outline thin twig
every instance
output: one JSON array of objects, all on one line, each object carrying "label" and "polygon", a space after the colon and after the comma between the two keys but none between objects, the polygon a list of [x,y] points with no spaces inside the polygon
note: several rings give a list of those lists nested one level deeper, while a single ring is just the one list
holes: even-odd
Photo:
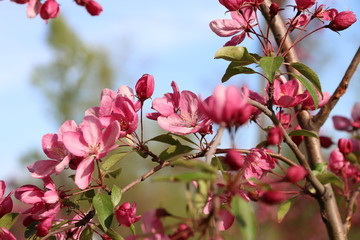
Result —
[{"label": "thin twig", "polygon": [[350,198],[345,221],[345,226],[347,233],[349,232],[351,225],[352,218],[354,211],[355,204],[357,203],[357,199],[360,193],[360,188],[359,188],[354,192],[353,192]]}]

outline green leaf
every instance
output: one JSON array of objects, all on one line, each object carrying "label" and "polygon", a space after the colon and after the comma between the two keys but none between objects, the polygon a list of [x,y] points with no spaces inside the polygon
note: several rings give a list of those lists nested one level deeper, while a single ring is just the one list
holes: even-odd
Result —
[{"label": "green leaf", "polygon": [[240,226],[240,230],[242,237],[242,239],[251,240],[255,240],[256,238],[256,220],[254,211],[252,205],[244,200],[244,199],[238,196],[235,196],[231,201],[231,210]]},{"label": "green leaf", "polygon": [[178,135],[170,133],[168,134],[171,134],[176,137],[186,141],[197,146],[199,145],[186,136],[182,135]]},{"label": "green leaf", "polygon": [[131,152],[123,152],[115,154],[114,154],[108,157],[101,166],[101,167],[104,171],[108,171],[116,164],[130,153]]},{"label": "green leaf", "polygon": [[134,225],[132,223],[130,226],[130,229],[133,235],[136,235],[136,230]]},{"label": "green leaf", "polygon": [[354,164],[358,164],[359,162],[359,160],[355,153],[352,152],[352,153],[347,154],[346,159],[350,162]]},{"label": "green leaf", "polygon": [[182,144],[176,139],[175,139],[173,135],[169,134],[164,134],[157,136],[147,141],[156,141],[172,145],[177,145]]},{"label": "green leaf", "polygon": [[239,74],[252,74],[257,73],[257,72],[250,68],[242,66],[243,65],[237,62],[231,62],[226,70],[226,71],[223,77],[222,78],[222,82],[226,82],[227,81],[233,76]]},{"label": "green leaf", "polygon": [[294,68],[309,80],[317,89],[321,94],[322,96],[321,83],[319,78],[315,71],[314,72],[311,68],[304,64],[300,62],[294,62],[289,64]]},{"label": "green leaf", "polygon": [[28,239],[36,233],[36,225],[39,223],[37,222],[32,222],[26,229],[24,235],[26,239]]},{"label": "green leaf", "polygon": [[122,195],[121,189],[116,185],[114,184],[111,191],[111,200],[113,204],[114,208],[115,207],[120,203]]},{"label": "green leaf", "polygon": [[193,150],[194,149],[190,147],[185,145],[178,144],[178,145],[169,146],[168,148],[161,153],[160,152],[159,158],[164,161],[181,154],[187,153]]},{"label": "green leaf", "polygon": [[305,78],[299,75],[294,74],[290,74],[294,76],[295,76],[308,91],[310,94],[314,102],[315,108],[319,107],[318,106],[318,95],[316,90],[313,84],[310,82]]},{"label": "green leaf", "polygon": [[169,176],[162,176],[154,177],[153,180],[156,181],[161,181],[180,182],[190,182],[196,180],[212,180],[216,178],[216,174],[211,173],[199,172],[186,172],[180,174]]},{"label": "green leaf", "polygon": [[111,228],[109,228],[106,232],[107,235],[113,240],[124,240],[124,239],[121,235],[116,232]]},{"label": "green leaf", "polygon": [[280,223],[288,212],[295,201],[296,199],[296,197],[292,197],[294,198],[291,198],[280,204],[277,214],[278,222]]},{"label": "green leaf", "polygon": [[268,79],[271,83],[274,81],[275,74],[279,69],[283,63],[284,62],[284,58],[280,56],[275,56],[277,57],[262,57],[259,62],[259,65],[263,70]]},{"label": "green leaf", "polygon": [[298,129],[300,130],[295,130],[290,132],[289,135],[290,136],[303,136],[310,137],[319,138],[317,134],[314,132],[308,130],[302,129]]},{"label": "green leaf", "polygon": [[219,59],[220,58],[229,61],[236,61],[244,66],[249,64],[256,63],[257,61],[255,57],[249,54],[246,48],[245,47],[235,46],[225,46],[227,47],[220,48],[215,54],[215,59]]},{"label": "green leaf", "polygon": [[315,164],[315,168],[316,169],[312,170],[317,172],[318,173],[314,175],[320,174],[326,171],[327,169],[327,165],[328,167],[327,163],[323,162],[319,162],[321,163],[317,163]]},{"label": "green leaf", "polygon": [[14,224],[16,221],[19,214],[20,213],[16,213],[12,212],[12,213],[5,214],[0,220],[0,227],[1,227],[5,228],[9,230]]},{"label": "green leaf", "polygon": [[217,169],[210,165],[202,161],[198,160],[193,160],[177,159],[179,160],[172,161],[171,164],[175,166],[180,166],[192,169],[197,169],[203,171],[212,173],[216,173],[217,171]]},{"label": "green leaf", "polygon": [[337,176],[334,173],[330,172],[324,172],[324,173],[316,175],[316,176],[322,184],[325,184],[330,183],[340,188],[344,188],[344,184],[342,180]]},{"label": "green leaf", "polygon": [[88,225],[82,232],[80,236],[80,240],[88,240],[93,238],[93,231]]},{"label": "green leaf", "polygon": [[106,194],[98,193],[93,199],[93,204],[97,214],[99,221],[105,232],[107,231],[107,230],[111,225],[113,217],[113,205],[110,196]]}]

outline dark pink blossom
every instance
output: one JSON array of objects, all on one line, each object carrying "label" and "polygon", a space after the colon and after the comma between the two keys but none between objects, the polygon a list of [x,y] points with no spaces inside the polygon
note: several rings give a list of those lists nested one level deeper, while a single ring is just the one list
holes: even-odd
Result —
[{"label": "dark pink blossom", "polygon": [[315,11],[313,16],[316,18],[323,20],[329,21],[333,20],[338,13],[338,11],[337,10],[333,8],[329,9],[325,9],[325,5],[323,4],[319,6],[318,6]]},{"label": "dark pink blossom", "polygon": [[268,204],[272,205],[274,204],[278,204],[286,200],[286,196],[285,196],[284,192],[275,190],[269,190],[262,194],[262,196],[260,198],[261,201]]},{"label": "dark pink blossom", "polygon": [[330,137],[324,136],[320,136],[319,138],[321,147],[325,148],[329,148],[333,143],[332,139]]},{"label": "dark pink blossom", "polygon": [[338,116],[338,115],[332,117],[334,126],[334,128],[338,130],[351,132],[352,131],[360,128],[360,103],[355,103],[352,109],[351,114],[352,119],[347,118],[342,116]]},{"label": "dark pink blossom", "polygon": [[39,11],[42,19],[47,20],[52,18],[56,18],[59,13],[60,10],[59,5],[56,1],[57,0],[48,0],[43,4],[41,6]]},{"label": "dark pink blossom", "polygon": [[234,126],[238,127],[248,121],[252,113],[252,106],[248,104],[248,100],[249,92],[246,86],[241,89],[233,86],[226,87],[222,85],[218,85],[215,89],[212,96],[211,96],[203,102],[203,108],[205,112],[208,116],[213,122],[226,127],[230,127]]},{"label": "dark pink blossom", "polygon": [[3,227],[0,227],[0,239],[5,240],[16,240],[15,236],[7,229]]},{"label": "dark pink blossom", "polygon": [[339,13],[334,17],[334,18],[329,24],[327,27],[334,31],[341,31],[346,29],[351,26],[351,25],[357,21],[356,16],[352,11],[344,11]]},{"label": "dark pink blossom", "polygon": [[348,140],[344,138],[340,138],[338,141],[338,147],[341,153],[345,156],[349,154],[353,151],[353,147],[352,142],[351,140]]},{"label": "dark pink blossom", "polygon": [[298,10],[302,11],[307,9],[313,6],[314,4],[315,6],[316,0],[295,0],[297,7]]},{"label": "dark pink blossom", "polygon": [[13,192],[10,192],[5,198],[4,195],[6,187],[6,183],[2,180],[0,180],[0,218],[4,216],[6,214],[11,212],[13,207],[13,202],[11,198],[11,196]]},{"label": "dark pink blossom", "polygon": [[277,15],[279,11],[279,7],[277,3],[272,3],[269,8],[269,14],[271,18],[272,18]]},{"label": "dark pink blossom", "polygon": [[224,6],[230,11],[235,11],[239,9],[241,8],[239,7],[243,4],[244,0],[219,0],[220,3]]},{"label": "dark pink blossom", "polygon": [[193,231],[187,224],[181,223],[178,227],[176,232],[175,232],[169,236],[172,239],[186,240],[193,236],[194,235]]},{"label": "dark pink blossom", "polygon": [[328,166],[331,171],[341,176],[350,177],[354,175],[357,172],[355,167],[348,161],[346,159],[343,153],[337,148],[336,149],[332,151],[329,157],[329,164]]},{"label": "dark pink blossom", "polygon": [[138,81],[136,84],[135,88],[138,99],[142,102],[151,97],[154,91],[154,78],[153,76],[148,74],[144,74]]},{"label": "dark pink blossom", "polygon": [[151,210],[145,213],[142,218],[141,228],[143,232],[143,234],[149,235],[149,240],[170,240],[168,236],[165,233],[165,229],[160,219],[160,218],[164,216],[164,211],[161,209],[154,209],[156,210]]},{"label": "dark pink blossom", "polygon": [[235,149],[231,149],[229,150],[228,150],[225,158],[224,159],[224,163],[228,165],[229,166],[231,170],[235,170],[236,171],[242,168],[244,164],[245,158],[240,152]]},{"label": "dark pink blossom", "polygon": [[286,180],[290,182],[295,183],[305,178],[307,175],[308,174],[306,170],[303,166],[293,166],[289,167],[286,173],[285,181]]},{"label": "dark pink blossom", "polygon": [[103,10],[102,6],[97,2],[93,0],[88,0],[84,1],[85,3],[85,7],[89,14],[93,16],[97,16],[100,15]]},{"label": "dark pink blossom", "polygon": [[298,29],[308,24],[311,19],[311,16],[308,14],[302,14],[296,18],[291,24],[292,27],[294,28],[298,28]]},{"label": "dark pink blossom", "polygon": [[129,227],[134,223],[140,220],[141,218],[141,216],[136,216],[136,203],[135,203],[131,206],[132,205],[128,202],[126,202],[116,209],[115,210],[115,215],[119,225],[123,225]]},{"label": "dark pink blossom", "polygon": [[284,134],[282,128],[280,126],[276,126],[272,128],[268,131],[267,142],[267,144],[272,145],[278,145],[282,143]]},{"label": "dark pink blossom", "polygon": [[280,79],[275,79],[273,87],[274,89],[273,95],[274,99],[274,104],[280,107],[289,108],[289,107],[293,107],[299,104],[305,99],[307,98],[307,95],[303,94],[298,94],[298,89],[299,91],[300,86],[299,82],[296,79],[288,81]]},{"label": "dark pink blossom", "polygon": [[232,11],[231,14],[232,19],[220,19],[210,22],[210,27],[212,31],[216,34],[221,37],[227,37],[235,35],[232,39],[225,44],[225,46],[235,46],[241,43],[245,39],[247,31],[249,31],[252,27],[256,25],[251,25],[255,20],[255,9],[251,6],[242,8],[240,11]]},{"label": "dark pink blossom", "polygon": [[330,98],[330,94],[327,92],[323,92],[323,96],[321,96],[319,92],[317,92],[318,98],[318,104],[317,108],[316,108],[312,97],[308,91],[307,89],[304,93],[307,97],[301,102],[301,105],[302,109],[309,110],[315,110],[322,107],[327,103]]},{"label": "dark pink blossom", "polygon": [[258,149],[254,148],[256,149],[251,149],[251,152],[246,156],[244,166],[243,168],[244,172],[244,176],[247,181],[252,184],[251,179],[251,178],[260,179],[268,172],[274,168],[275,168],[275,162],[273,158],[269,155],[267,154],[265,150],[261,149]]},{"label": "dark pink blossom", "polygon": [[202,103],[201,99],[191,91],[184,91],[180,92],[176,83],[172,81],[171,85],[173,89],[173,93],[169,93],[165,94],[162,98],[155,98],[152,104],[152,109],[156,110],[156,113],[151,113],[147,114],[147,117],[154,120],[157,120],[160,127],[166,130],[176,134],[185,135],[202,131],[207,128],[211,123],[210,119],[206,115],[201,107]]}]

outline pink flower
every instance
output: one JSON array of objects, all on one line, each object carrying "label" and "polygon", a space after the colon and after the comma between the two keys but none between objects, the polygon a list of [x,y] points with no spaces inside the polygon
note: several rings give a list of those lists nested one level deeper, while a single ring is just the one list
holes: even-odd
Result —
[{"label": "pink flower", "polygon": [[335,129],[343,131],[347,131],[350,132],[360,128],[360,103],[355,103],[352,109],[351,114],[352,120],[348,118],[342,116],[338,116],[338,115],[332,117]]},{"label": "pink flower", "polygon": [[60,128],[57,134],[47,134],[42,137],[42,146],[44,153],[51,159],[47,160],[40,160],[29,166],[28,165],[28,170],[32,173],[31,176],[35,178],[43,178],[48,176],[54,173],[58,174],[62,172],[69,163],[72,157],[71,153],[66,149],[64,144],[62,138],[63,133],[67,131],[77,131],[78,128],[75,122],[71,120],[65,121]]},{"label": "pink flower", "polygon": [[220,19],[210,22],[210,27],[212,31],[216,34],[221,37],[227,37],[235,35],[232,39],[225,44],[225,46],[235,46],[241,43],[245,38],[247,30],[248,31],[255,25],[251,25],[255,20],[255,9],[251,6],[244,7],[238,11],[231,11],[231,15],[232,19]]},{"label": "pink flower", "polygon": [[243,155],[238,151],[235,149],[230,149],[229,151],[228,149],[226,156],[223,162],[229,166],[231,170],[235,170],[236,171],[242,168],[244,164],[245,159]]},{"label": "pink flower", "polygon": [[246,157],[243,169],[244,169],[244,176],[247,181],[252,184],[251,179],[252,178],[259,179],[261,178],[268,172],[272,169],[275,168],[275,163],[274,159],[263,150],[262,149],[258,149],[254,148],[256,149],[251,149],[251,151]]},{"label": "pink flower", "polygon": [[346,29],[351,26],[351,25],[357,21],[356,16],[352,11],[344,11],[339,13],[334,17],[334,18],[329,24],[327,27],[334,31],[341,31]]},{"label": "pink flower", "polygon": [[277,3],[272,3],[269,8],[269,14],[271,18],[272,18],[277,15],[279,11],[279,7]]},{"label": "pink flower", "polygon": [[239,7],[243,4],[244,0],[219,0],[220,4],[221,4],[226,7],[229,11],[235,11],[241,8]]},{"label": "pink flower", "polygon": [[313,6],[316,2],[316,0],[295,0],[297,7],[298,10],[302,11],[307,9]]},{"label": "pink flower", "polygon": [[328,168],[333,172],[341,176],[350,177],[354,175],[357,172],[355,167],[348,161],[345,158],[344,154],[340,152],[340,151],[337,147],[336,149],[332,151],[329,157],[329,163]]},{"label": "pink flower", "polygon": [[144,74],[137,82],[135,87],[137,96],[140,101],[143,102],[147,99],[151,97],[154,91],[154,78],[153,76],[148,74]]},{"label": "pink flower", "polygon": [[284,192],[275,190],[270,190],[263,193],[263,194],[260,198],[261,201],[268,204],[272,205],[274,204],[278,204],[282,202],[286,199]]},{"label": "pink flower", "polygon": [[330,137],[324,136],[320,136],[319,138],[321,146],[321,147],[325,148],[329,148],[333,143],[332,139]]},{"label": "pink flower", "polygon": [[63,141],[65,146],[69,152],[76,156],[83,158],[76,170],[75,182],[81,190],[89,185],[94,167],[94,160],[104,158],[107,154],[107,153],[114,149],[118,146],[116,142],[120,135],[120,127],[119,122],[115,121],[111,122],[111,124],[103,130],[99,119],[93,116],[86,116],[80,126],[79,125],[80,131],[68,131],[63,134]]},{"label": "pink flower", "polygon": [[306,169],[302,166],[292,166],[288,168],[285,179],[290,182],[295,183],[305,178],[308,173],[307,173]]},{"label": "pink flower", "polygon": [[283,131],[280,126],[276,126],[272,128],[268,131],[267,142],[267,144],[272,145],[280,145],[283,140],[283,135],[284,135]]},{"label": "pink flower", "polygon": [[43,4],[42,4],[39,11],[40,11],[40,15],[42,19],[47,20],[51,18],[56,18],[60,10],[59,5],[55,0],[48,0]]},{"label": "pink flower", "polygon": [[299,28],[306,25],[307,24],[308,24],[311,19],[310,15],[308,14],[302,14],[296,18],[292,23],[291,26],[294,28]]},{"label": "pink flower", "polygon": [[234,215],[231,214],[228,210],[224,209],[220,209],[219,214],[219,218],[216,224],[216,228],[217,227],[219,231],[224,231],[230,228],[233,224],[235,219]]},{"label": "pink flower", "polygon": [[100,15],[103,10],[102,6],[100,4],[93,0],[88,0],[86,1],[85,2],[85,7],[89,14],[93,16],[97,16]]},{"label": "pink flower", "polygon": [[307,98],[307,95],[303,94],[298,94],[298,92],[300,85],[298,81],[296,79],[288,81],[277,79],[275,79],[274,84],[274,91],[273,95],[274,99],[274,104],[278,105],[277,106],[286,108],[293,107],[297,105]]},{"label": "pink flower", "polygon": [[248,104],[248,97],[249,93],[246,87],[240,89],[234,86],[226,87],[222,85],[218,85],[215,89],[212,96],[211,96],[203,102],[203,108],[205,112],[208,116],[213,122],[224,126],[228,128],[234,126],[238,127],[248,121],[252,112],[252,106]]},{"label": "pink flower", "polygon": [[186,240],[190,238],[192,236],[194,236],[193,230],[187,225],[183,223],[180,223],[178,227],[176,232],[175,232],[169,236],[172,239]]},{"label": "pink flower", "polygon": [[315,11],[314,13],[314,17],[328,21],[329,21],[333,20],[338,13],[338,11],[337,10],[333,8],[329,9],[325,9],[325,5],[323,4],[319,6],[318,6]]},{"label": "pink flower", "polygon": [[141,216],[136,216],[136,203],[134,203],[132,207],[129,202],[126,202],[123,204],[115,210],[115,215],[119,225],[123,225],[129,227],[134,223],[140,220],[141,218]]},{"label": "pink flower", "polygon": [[343,139],[345,138],[340,138],[338,141],[338,147],[341,153],[345,155],[345,156],[349,154],[353,151],[353,145],[351,140]]},{"label": "pink flower", "polygon": [[151,210],[147,212],[143,215],[142,220],[141,228],[144,234],[151,236],[145,239],[147,240],[169,240],[169,237],[164,233],[165,229],[160,219],[161,217],[165,216],[163,210],[161,209],[157,209],[155,210]]},{"label": "pink flower", "polygon": [[5,240],[16,240],[15,236],[8,230],[6,228],[2,227],[0,227],[0,239]]},{"label": "pink flower", "polygon": [[190,91],[182,91],[180,94],[177,84],[174,82],[172,82],[173,93],[169,93],[165,94],[162,98],[155,98],[152,104],[152,108],[158,112],[154,113],[147,114],[147,117],[154,120],[157,120],[160,127],[166,130],[176,134],[185,135],[202,131],[207,129],[211,122],[208,118],[204,113],[201,107],[201,101],[199,97]]},{"label": "pink flower", "polygon": [[[314,102],[312,97],[308,91],[307,89],[303,94],[304,94],[307,96],[301,103],[301,105],[302,109],[309,110],[316,110]],[[320,108],[324,106],[328,101],[330,98],[330,94],[327,92],[323,92],[323,97],[321,96],[319,92],[317,92],[318,98],[318,108]]]},{"label": "pink flower", "polygon": [[6,187],[6,183],[2,180],[0,180],[0,218],[1,218],[6,214],[11,212],[13,207],[13,202],[11,198],[12,192],[10,192],[5,198],[4,195]]}]

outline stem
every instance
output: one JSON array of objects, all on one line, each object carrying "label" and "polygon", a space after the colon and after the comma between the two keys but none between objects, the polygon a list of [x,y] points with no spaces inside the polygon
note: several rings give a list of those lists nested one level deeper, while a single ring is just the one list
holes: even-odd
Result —
[{"label": "stem", "polygon": [[209,150],[206,154],[206,162],[207,164],[211,164],[211,161],[212,157],[215,153],[217,148],[220,144],[223,133],[225,129],[225,127],[224,126],[220,126],[220,128],[218,130],[215,141],[211,144],[211,146]]}]

